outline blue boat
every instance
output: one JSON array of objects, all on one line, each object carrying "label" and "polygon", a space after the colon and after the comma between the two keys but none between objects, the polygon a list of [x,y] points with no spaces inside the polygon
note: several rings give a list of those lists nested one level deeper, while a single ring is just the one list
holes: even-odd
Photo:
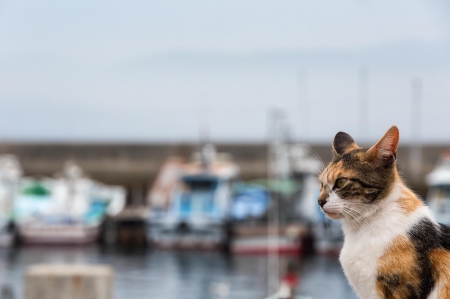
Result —
[{"label": "blue boat", "polygon": [[151,205],[150,210],[148,237],[149,242],[153,246],[161,248],[204,249],[215,249],[227,242],[227,228],[232,200],[232,183],[236,178],[239,172],[238,166],[230,160],[229,156],[216,154],[213,145],[207,144],[202,148],[202,152],[195,154],[191,162],[179,164],[178,170],[170,169],[176,180],[167,191],[168,202],[163,206]]}]

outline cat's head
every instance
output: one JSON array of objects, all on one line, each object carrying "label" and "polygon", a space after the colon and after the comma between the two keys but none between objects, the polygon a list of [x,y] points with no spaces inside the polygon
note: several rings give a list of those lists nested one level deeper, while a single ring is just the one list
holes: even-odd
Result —
[{"label": "cat's head", "polygon": [[360,148],[355,142],[351,136],[343,132],[337,133],[332,144],[333,159],[320,175],[321,186],[320,195],[318,201],[323,211],[331,219],[352,218],[365,213],[373,204],[381,201],[387,197],[395,184],[400,179],[396,165],[396,157],[399,138],[399,131],[397,127],[393,125],[376,144],[369,149]]}]

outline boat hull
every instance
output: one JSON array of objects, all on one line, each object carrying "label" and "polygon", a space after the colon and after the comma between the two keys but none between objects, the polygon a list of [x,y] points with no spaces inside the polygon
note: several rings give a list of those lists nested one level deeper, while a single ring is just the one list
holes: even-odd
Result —
[{"label": "boat hull", "polygon": [[232,246],[232,252],[235,254],[269,254],[296,255],[301,255],[302,251],[302,245],[300,241],[296,241],[282,236],[278,237],[250,237],[238,239],[234,240]]},{"label": "boat hull", "polygon": [[272,253],[291,255],[301,255],[303,248],[301,241],[306,232],[305,228],[299,225],[283,226],[277,226],[267,225],[255,226],[237,225],[234,229],[234,236],[231,245],[231,251],[235,254],[274,254]]},{"label": "boat hull", "polygon": [[181,231],[177,229],[163,229],[156,227],[154,227],[149,229],[148,239],[151,246],[155,248],[162,249],[192,250],[218,250],[222,248],[225,242],[225,234],[222,227],[210,227],[210,229]]},{"label": "boat hull", "polygon": [[20,240],[23,244],[46,245],[73,245],[89,244],[98,241],[100,232],[99,226],[69,225],[27,225],[23,226],[19,226],[19,236]]}]

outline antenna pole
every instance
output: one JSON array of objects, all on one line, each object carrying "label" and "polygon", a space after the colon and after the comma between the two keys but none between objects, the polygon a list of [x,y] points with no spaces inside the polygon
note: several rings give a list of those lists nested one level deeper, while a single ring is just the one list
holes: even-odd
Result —
[{"label": "antenna pole", "polygon": [[368,67],[360,66],[358,73],[358,87],[359,109],[359,123],[360,139],[365,142],[368,138],[369,116],[369,71]]},{"label": "antenna pole", "polygon": [[308,72],[306,68],[302,69],[299,68],[297,72],[297,84],[299,100],[299,112],[300,116],[299,118],[300,122],[299,123],[300,127],[299,134],[299,139],[307,139],[310,135],[310,123],[309,114],[310,110],[308,98]]},{"label": "antenna pole", "polygon": [[411,97],[411,144],[410,161],[411,173],[415,181],[420,179],[422,163],[422,154],[421,129],[421,112],[422,92],[423,84],[421,78],[417,77],[412,80],[411,86],[412,90]]}]

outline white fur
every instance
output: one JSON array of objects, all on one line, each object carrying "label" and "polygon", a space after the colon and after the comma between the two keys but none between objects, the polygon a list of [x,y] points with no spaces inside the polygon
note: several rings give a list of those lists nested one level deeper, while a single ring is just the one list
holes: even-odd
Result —
[{"label": "white fur", "polygon": [[[423,206],[408,215],[403,211],[399,205],[398,200],[402,193],[404,186],[398,183],[387,197],[377,202],[370,205],[370,208],[363,212],[364,224],[355,225],[355,223],[346,218],[342,218],[342,225],[345,237],[344,245],[340,255],[340,260],[345,274],[360,299],[379,299],[376,289],[377,267],[377,262],[387,248],[395,238],[401,235],[406,235],[410,228],[424,218],[429,218],[434,224],[434,221],[427,207]],[[340,200],[335,193],[332,201],[337,203]],[[434,295],[428,298],[436,298]]]},{"label": "white fur", "polygon": [[432,291],[428,297],[427,299],[439,299],[439,290],[440,290],[442,286],[441,287],[441,283],[437,282],[436,283],[436,284]]}]

